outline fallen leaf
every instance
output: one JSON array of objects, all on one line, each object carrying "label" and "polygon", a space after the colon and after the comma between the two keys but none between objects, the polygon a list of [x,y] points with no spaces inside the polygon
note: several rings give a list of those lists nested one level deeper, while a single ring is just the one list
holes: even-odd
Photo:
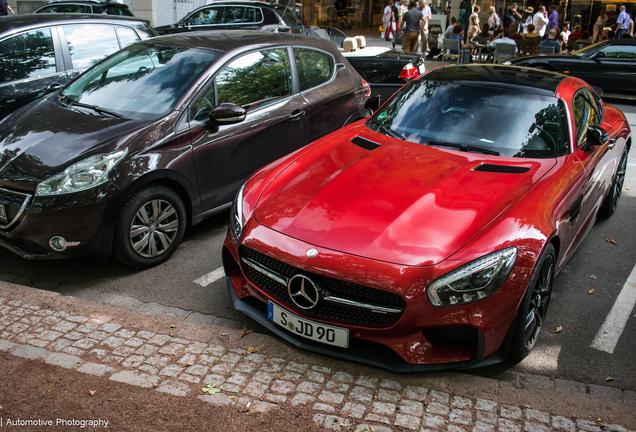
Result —
[{"label": "fallen leaf", "polygon": [[610,238],[608,238],[607,237],[606,242],[608,242],[612,244],[617,245],[616,241]]},{"label": "fallen leaf", "polygon": [[173,324],[169,326],[171,327],[169,328],[173,328],[177,327]]},{"label": "fallen leaf", "polygon": [[252,330],[243,329],[242,332],[241,338],[250,333],[252,333]]},{"label": "fallen leaf", "polygon": [[233,399],[236,397],[234,396],[228,396],[228,399]]},{"label": "fallen leaf", "polygon": [[193,366],[193,362],[189,362],[185,365],[189,366]]},{"label": "fallen leaf", "polygon": [[597,418],[596,422],[602,422],[602,420],[599,416],[599,418]]},{"label": "fallen leaf", "polygon": [[618,380],[616,378],[612,377],[607,377],[606,379],[606,383],[607,382]]},{"label": "fallen leaf", "polygon": [[594,294],[595,290],[594,289],[590,289],[589,291],[588,289],[588,294]]},{"label": "fallen leaf", "polygon": [[229,333],[223,333],[220,335],[225,336],[229,335],[227,334]]},{"label": "fallen leaf", "polygon": [[597,279],[595,275],[594,276],[593,274],[588,277],[591,279],[595,279],[593,280]]},{"label": "fallen leaf", "polygon": [[158,383],[153,383],[153,387],[155,388],[158,387]]},{"label": "fallen leaf", "polygon": [[96,392],[96,390],[91,390],[93,391],[89,391],[89,393],[92,397]]},{"label": "fallen leaf", "polygon": [[252,389],[247,389],[247,392],[248,394],[251,393]]},{"label": "fallen leaf", "polygon": [[557,326],[557,328],[553,331],[550,332],[552,333],[558,333],[562,331],[562,326]]},{"label": "fallen leaf", "polygon": [[574,414],[570,415],[575,418],[578,417]]},{"label": "fallen leaf", "polygon": [[524,407],[525,408],[530,408],[530,405],[529,404],[525,404]]},{"label": "fallen leaf", "polygon": [[174,337],[174,334],[169,333],[168,336],[173,337]]},{"label": "fallen leaf", "polygon": [[627,190],[632,190],[628,187],[624,188]]},{"label": "fallen leaf", "polygon": [[347,427],[349,426],[343,423],[341,423],[340,426],[343,427]]}]

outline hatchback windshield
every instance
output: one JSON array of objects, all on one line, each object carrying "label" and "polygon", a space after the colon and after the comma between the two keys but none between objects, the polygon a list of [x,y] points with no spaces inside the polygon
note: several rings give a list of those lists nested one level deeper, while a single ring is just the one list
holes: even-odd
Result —
[{"label": "hatchback windshield", "polygon": [[497,87],[488,83],[436,81],[426,81],[422,79],[412,82],[406,86],[388,103],[367,122],[368,127],[384,134],[418,143],[480,153],[513,157],[547,158],[564,155],[567,151],[567,131],[565,111],[562,101],[554,97],[519,92],[508,87]]},{"label": "hatchback windshield", "polygon": [[186,48],[164,47],[146,43],[139,43],[126,48],[85,73],[62,92],[61,102],[67,105],[85,109],[91,109],[99,114],[146,120],[152,120],[168,113],[186,91],[219,56],[219,52],[197,48]]}]

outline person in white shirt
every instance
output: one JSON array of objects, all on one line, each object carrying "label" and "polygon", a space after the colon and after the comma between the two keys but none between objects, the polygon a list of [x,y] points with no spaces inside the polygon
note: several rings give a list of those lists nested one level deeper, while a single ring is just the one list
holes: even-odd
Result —
[{"label": "person in white shirt", "polygon": [[541,5],[538,10],[538,12],[534,15],[533,22],[534,26],[535,24],[535,29],[534,33],[538,36],[543,37],[545,34],[546,27],[549,21],[546,11],[545,6]]},{"label": "person in white shirt", "polygon": [[423,0],[421,3],[422,22],[421,35],[421,41],[420,52],[426,53],[428,46],[427,40],[428,38],[428,23],[432,15],[431,10],[426,1],[427,0]]},{"label": "person in white shirt", "polygon": [[393,2],[391,0],[387,0],[387,5],[384,9],[383,13],[384,15],[383,20],[385,31],[381,33],[381,38],[384,38],[387,40],[391,40],[388,38],[384,37],[390,35],[390,27],[392,19],[392,6]]},{"label": "person in white shirt", "polygon": [[530,6],[524,10],[525,15],[526,14],[527,14],[526,18],[522,25],[523,27],[523,34],[525,34],[528,32],[527,28],[529,24],[533,24],[534,12],[534,8]]},{"label": "person in white shirt", "polygon": [[496,10],[494,6],[490,6],[489,11],[489,16],[488,21],[489,29],[492,31],[499,29],[500,25],[500,18],[496,12]]},{"label": "person in white shirt", "polygon": [[510,29],[504,28],[503,34],[501,34],[496,38],[491,41],[489,45],[494,46],[498,44],[507,44],[514,45],[516,48],[516,42],[513,40],[509,38],[510,33]]},{"label": "person in white shirt", "polygon": [[562,37],[564,42],[567,43],[568,41],[569,36],[571,33],[569,29],[569,23],[565,22],[563,25],[563,29],[561,33],[561,37]]}]

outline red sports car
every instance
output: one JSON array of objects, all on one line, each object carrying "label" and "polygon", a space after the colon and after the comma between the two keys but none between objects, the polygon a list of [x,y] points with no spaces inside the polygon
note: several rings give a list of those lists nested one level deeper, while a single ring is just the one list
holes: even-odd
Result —
[{"label": "red sports car", "polygon": [[624,180],[632,133],[622,112],[606,104],[580,79],[527,68],[485,65],[439,67],[406,85],[372,116],[333,133],[261,169],[243,185],[234,203],[223,255],[228,287],[234,306],[294,345],[313,351],[400,371],[475,367],[509,358],[522,359],[534,347],[547,311],[554,278],[599,216],[609,216],[616,210]]}]

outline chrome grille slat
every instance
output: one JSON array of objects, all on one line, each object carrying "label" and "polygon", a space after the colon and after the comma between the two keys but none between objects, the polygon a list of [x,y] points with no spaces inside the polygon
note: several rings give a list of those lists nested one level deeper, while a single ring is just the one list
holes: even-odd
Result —
[{"label": "chrome grille slat", "polygon": [[4,206],[8,218],[9,206],[20,206],[14,217],[4,224],[0,220],[0,229],[8,229],[18,221],[21,215],[27,207],[32,197],[32,195],[25,193],[12,191],[4,188],[0,188],[0,205]]}]

